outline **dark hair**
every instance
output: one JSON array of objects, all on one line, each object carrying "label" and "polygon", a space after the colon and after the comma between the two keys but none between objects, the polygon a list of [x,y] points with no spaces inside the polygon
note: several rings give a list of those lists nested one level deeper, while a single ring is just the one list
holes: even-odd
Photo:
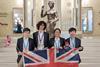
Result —
[{"label": "dark hair", "polygon": [[29,28],[25,28],[24,27],[23,32],[29,31],[30,33],[30,29]]},{"label": "dark hair", "polygon": [[69,33],[73,31],[77,32],[75,31],[77,31],[76,28],[72,27],[69,29]]},{"label": "dark hair", "polygon": [[38,31],[40,27],[43,23],[44,26],[44,29],[42,30],[45,30],[47,26],[47,24],[43,21],[39,21],[37,24],[37,27]]},{"label": "dark hair", "polygon": [[54,32],[54,34],[57,29],[61,34],[61,30],[59,28],[55,28]]}]

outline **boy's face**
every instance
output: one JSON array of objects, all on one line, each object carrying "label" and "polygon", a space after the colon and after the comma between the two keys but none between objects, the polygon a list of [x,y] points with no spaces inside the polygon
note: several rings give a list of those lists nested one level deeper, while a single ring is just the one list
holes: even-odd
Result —
[{"label": "boy's face", "polygon": [[26,38],[28,38],[30,34],[30,32],[29,31],[25,31],[24,33],[23,31],[23,36]]},{"label": "boy's face", "polygon": [[70,32],[69,32],[71,37],[76,37],[76,31],[72,31]]}]

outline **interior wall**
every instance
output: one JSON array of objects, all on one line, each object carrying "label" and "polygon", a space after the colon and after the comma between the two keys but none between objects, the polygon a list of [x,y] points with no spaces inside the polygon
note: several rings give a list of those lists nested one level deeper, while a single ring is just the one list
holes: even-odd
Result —
[{"label": "interior wall", "polygon": [[[0,36],[4,36],[8,34],[12,34],[13,32],[13,30],[12,25],[13,27],[12,18],[12,12],[13,8],[23,8],[23,0],[0,0],[0,22],[3,23],[8,24],[6,25],[0,25]],[[1,15],[3,14],[6,16]],[[4,14],[5,12],[7,14]]]},{"label": "interior wall", "polygon": [[93,32],[91,33],[86,34],[86,35],[99,36],[100,36],[100,0],[82,0],[82,4],[83,2],[82,7],[92,7],[93,9]]},{"label": "interior wall", "polygon": [[[23,0],[0,0],[0,22],[8,24],[9,25],[0,25],[0,36],[4,36],[8,34],[13,34],[13,29],[12,31],[13,27],[12,29],[13,24],[12,17],[12,9],[15,8],[23,8],[23,2],[22,4]],[[100,27],[100,20],[99,22],[100,16],[100,10],[99,6],[100,0],[94,0],[96,1],[92,0],[83,0],[89,2],[81,6],[84,7],[93,7],[93,11],[94,19],[93,18],[94,22],[93,26],[94,24],[93,31],[92,35],[100,35],[100,29],[99,31]],[[43,4],[43,2],[41,1],[44,1],[44,5],[47,0],[45,1],[46,0],[34,0],[33,9],[33,14],[34,12],[33,16],[34,14],[33,19],[34,19],[33,22],[34,30],[32,31],[36,31],[36,28],[35,30],[36,27],[35,28],[36,24],[37,22],[41,20],[43,20],[47,21],[46,18],[45,16],[45,18],[41,18],[40,15],[41,11],[41,7]],[[55,0],[55,2],[59,3],[62,1]],[[6,13],[6,16],[2,16],[2,13]],[[58,4],[55,6],[60,7],[61,3],[60,5]],[[62,8],[58,9],[57,8],[58,12],[62,12],[59,10]],[[61,26],[60,22],[57,26]]]}]

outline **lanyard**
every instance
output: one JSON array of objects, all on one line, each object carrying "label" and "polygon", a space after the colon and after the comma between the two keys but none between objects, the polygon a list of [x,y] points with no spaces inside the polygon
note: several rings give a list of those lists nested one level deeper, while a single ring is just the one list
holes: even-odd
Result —
[{"label": "lanyard", "polygon": [[40,43],[41,43],[44,38],[42,37],[44,37],[42,33],[42,35],[41,37],[39,33],[38,39]]}]

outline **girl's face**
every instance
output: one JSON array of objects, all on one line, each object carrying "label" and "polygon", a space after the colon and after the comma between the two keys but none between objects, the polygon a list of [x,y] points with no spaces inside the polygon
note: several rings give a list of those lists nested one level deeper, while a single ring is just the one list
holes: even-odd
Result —
[{"label": "girl's face", "polygon": [[39,30],[44,30],[44,24],[42,24],[41,26],[40,24]]},{"label": "girl's face", "polygon": [[61,34],[59,30],[56,30],[54,34],[55,37],[60,37]]}]

